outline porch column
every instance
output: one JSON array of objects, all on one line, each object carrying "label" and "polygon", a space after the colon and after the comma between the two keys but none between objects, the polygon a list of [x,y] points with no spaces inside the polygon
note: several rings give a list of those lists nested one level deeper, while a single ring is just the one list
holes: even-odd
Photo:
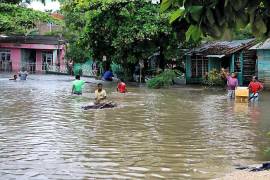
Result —
[{"label": "porch column", "polygon": [[191,70],[191,56],[186,55],[185,60],[185,62],[186,74],[185,74],[187,82],[189,82],[191,78],[191,73],[192,75]]},{"label": "porch column", "polygon": [[235,67],[234,69],[234,63],[235,55],[234,53],[231,57],[230,68],[230,73],[234,72]]},{"label": "porch column", "polygon": [[16,72],[20,71],[21,61],[21,49],[17,49],[18,48],[14,49],[11,49],[11,56],[10,54],[11,58],[12,66],[12,71]]},{"label": "porch column", "polygon": [[53,65],[57,65],[58,61],[57,49],[53,50]]},{"label": "porch column", "polygon": [[65,71],[66,67],[65,60],[65,51],[63,47],[60,51],[60,69],[61,71]]},{"label": "porch column", "polygon": [[36,72],[41,73],[42,71],[42,54],[41,50],[36,50]]}]

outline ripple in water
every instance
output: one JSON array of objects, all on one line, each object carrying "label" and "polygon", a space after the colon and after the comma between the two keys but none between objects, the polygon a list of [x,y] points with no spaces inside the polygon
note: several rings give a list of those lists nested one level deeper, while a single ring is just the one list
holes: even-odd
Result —
[{"label": "ripple in water", "polygon": [[[227,101],[222,91],[209,92],[196,88],[189,88],[157,90],[151,90],[135,87],[129,87],[129,93],[124,95],[115,93],[115,84],[104,84],[111,100],[118,102],[121,108],[92,111],[83,111],[80,107],[93,101],[94,84],[86,84],[84,96],[70,96],[71,77],[63,76],[41,76],[33,75],[29,80],[24,82],[20,81],[16,82],[8,81],[4,75],[0,80],[0,164],[0,179],[153,179],[207,179],[219,176],[233,168],[233,164],[246,163],[252,163],[257,161],[264,160],[261,152],[267,144],[259,143],[265,141],[265,132],[269,131],[270,124],[266,116],[268,102],[263,101],[257,106],[252,107],[244,104],[235,104]],[[264,97],[269,97],[269,94],[265,93]]]}]

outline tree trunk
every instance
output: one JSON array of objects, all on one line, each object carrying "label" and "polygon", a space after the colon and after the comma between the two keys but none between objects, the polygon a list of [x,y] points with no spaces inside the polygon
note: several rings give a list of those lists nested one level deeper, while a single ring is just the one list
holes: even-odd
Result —
[{"label": "tree trunk", "polygon": [[160,55],[159,56],[159,67],[164,71],[166,63],[165,61],[164,50],[164,45],[165,35],[163,34],[161,34],[159,38],[159,51]]},{"label": "tree trunk", "polygon": [[159,57],[160,61],[160,68],[164,71],[166,64],[165,62],[164,49],[163,45],[161,43],[160,48],[160,53]]}]

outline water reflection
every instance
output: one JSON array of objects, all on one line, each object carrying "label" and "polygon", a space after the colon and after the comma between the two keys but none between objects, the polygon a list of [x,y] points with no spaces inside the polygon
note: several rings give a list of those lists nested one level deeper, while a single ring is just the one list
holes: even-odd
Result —
[{"label": "water reflection", "polygon": [[222,91],[216,91],[212,92],[198,88],[186,88],[158,90],[151,90],[135,87],[129,87],[129,93],[124,95],[115,93],[115,85],[105,84],[110,100],[118,102],[119,107],[115,109],[84,111],[80,107],[93,101],[94,84],[87,84],[83,96],[70,96],[70,85],[71,77],[59,76],[33,76],[26,82],[12,82],[0,77],[0,89],[1,93],[0,100],[0,177],[4,179],[89,179],[93,178],[102,179],[155,179],[159,178],[170,179],[208,179],[223,174],[235,164],[244,163],[252,163],[258,160],[263,160],[262,151],[268,144],[264,143],[266,138],[265,133],[270,127],[267,115],[267,100],[253,106],[228,102]]}]

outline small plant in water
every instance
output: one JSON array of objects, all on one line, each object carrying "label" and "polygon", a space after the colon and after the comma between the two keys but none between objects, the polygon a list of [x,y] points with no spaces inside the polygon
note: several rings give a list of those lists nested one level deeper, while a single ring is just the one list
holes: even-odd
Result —
[{"label": "small plant in water", "polygon": [[218,86],[224,86],[224,82],[220,73],[217,69],[215,69],[211,70],[206,76],[204,76],[203,80],[203,84],[209,87]]},{"label": "small plant in water", "polygon": [[176,70],[171,70],[169,69],[167,70],[166,70],[160,74],[151,79],[147,81],[147,87],[151,88],[155,88],[157,89],[163,87],[168,87],[172,85],[173,85],[173,79],[178,76],[178,72],[174,71]]}]

